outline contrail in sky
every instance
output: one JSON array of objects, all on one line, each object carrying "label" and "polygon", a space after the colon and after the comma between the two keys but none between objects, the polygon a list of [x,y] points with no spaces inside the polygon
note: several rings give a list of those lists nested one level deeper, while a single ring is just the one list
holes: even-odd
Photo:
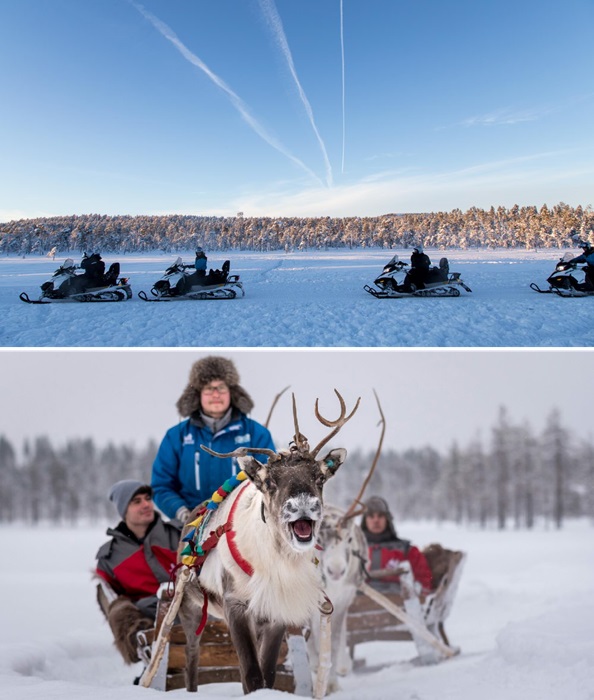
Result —
[{"label": "contrail in sky", "polygon": [[342,82],[342,136],[343,134],[342,143],[342,174],[344,174],[345,158],[345,139],[346,135],[345,126],[345,71],[344,48],[344,34],[343,11],[343,0],[340,0],[340,27],[341,49]]},{"label": "contrail in sky", "polygon": [[186,47],[171,28],[148,11],[134,0],[128,0],[164,37],[172,43],[175,47],[189,62],[203,71],[228,97],[243,119],[263,140],[305,171],[310,176],[322,185],[323,183],[318,176],[314,173],[300,160],[294,156],[252,116],[247,106],[239,96],[197,56]]},{"label": "contrail in sky", "polygon": [[332,185],[333,181],[332,169],[330,164],[325,145],[316,126],[312,109],[298,78],[292,56],[283,27],[282,22],[275,5],[274,0],[259,0],[261,8],[268,22],[276,36],[277,41],[286,60],[297,87],[301,99],[323,154],[326,170],[326,180],[329,187]]}]

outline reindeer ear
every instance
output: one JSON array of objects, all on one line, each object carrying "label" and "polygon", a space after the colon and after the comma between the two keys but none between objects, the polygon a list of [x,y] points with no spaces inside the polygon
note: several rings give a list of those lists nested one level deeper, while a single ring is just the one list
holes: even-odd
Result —
[{"label": "reindeer ear", "polygon": [[263,490],[263,486],[268,478],[268,471],[267,467],[250,455],[246,456],[241,456],[237,457],[238,462],[243,470],[245,471],[249,479],[254,482],[254,483],[259,490]]},{"label": "reindeer ear", "polygon": [[327,479],[334,475],[345,459],[347,453],[345,448],[337,448],[330,451],[323,459],[320,464],[322,472]]}]

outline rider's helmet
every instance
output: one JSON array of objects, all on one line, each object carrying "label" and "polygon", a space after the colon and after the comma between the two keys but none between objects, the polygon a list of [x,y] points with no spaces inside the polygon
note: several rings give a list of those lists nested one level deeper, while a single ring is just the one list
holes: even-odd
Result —
[{"label": "rider's helmet", "polygon": [[204,254],[202,253],[204,252],[203,249],[201,247],[197,247],[196,250],[196,255]]},{"label": "rider's helmet", "polygon": [[419,253],[419,254],[423,253],[423,247],[421,243],[417,244],[413,247],[413,251]]}]

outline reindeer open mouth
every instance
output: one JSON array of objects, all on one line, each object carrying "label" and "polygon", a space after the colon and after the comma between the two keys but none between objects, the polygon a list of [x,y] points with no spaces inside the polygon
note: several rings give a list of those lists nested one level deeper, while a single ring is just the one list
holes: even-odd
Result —
[{"label": "reindeer open mouth", "polygon": [[311,542],[313,538],[314,528],[314,521],[307,518],[302,518],[289,523],[289,526],[295,538],[298,542],[307,543]]}]

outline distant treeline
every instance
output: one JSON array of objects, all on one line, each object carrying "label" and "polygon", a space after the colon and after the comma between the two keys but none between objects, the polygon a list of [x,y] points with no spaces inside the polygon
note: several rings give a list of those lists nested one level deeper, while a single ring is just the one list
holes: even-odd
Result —
[{"label": "distant treeline", "polygon": [[421,241],[426,247],[449,248],[521,248],[528,249],[572,246],[571,236],[577,234],[594,242],[594,212],[591,206],[573,208],[563,202],[550,208],[531,206],[495,207],[485,210],[474,207],[465,212],[458,209],[448,212],[408,214],[391,214],[375,217],[325,217],[309,218],[287,217],[217,217],[170,215],[166,216],[109,216],[96,214],[19,220],[0,225],[0,254],[46,254],[54,249],[56,254],[71,251],[113,253],[156,251],[168,252],[187,250],[200,246],[209,251],[220,251],[233,249],[258,251],[343,248],[350,247],[408,248]]},{"label": "distant treeline", "polygon": [[[503,407],[486,446],[478,439],[465,447],[454,444],[444,455],[430,447],[399,452],[387,449],[382,455],[365,496],[381,493],[391,504],[397,519],[423,519],[474,524],[481,527],[530,527],[542,520],[560,528],[565,519],[586,516],[594,519],[594,444],[570,433],[561,423],[557,410],[550,415],[543,433],[536,436],[528,424],[512,425]],[[16,451],[7,438],[0,436],[0,522],[24,521],[30,523],[47,521],[76,524],[79,520],[116,519],[114,508],[107,500],[107,493],[112,483],[124,477],[150,481],[151,466],[158,447],[153,441],[142,449],[110,445],[99,449],[92,440],[70,440],[64,447],[55,447],[46,436],[26,441],[22,457],[17,459]],[[327,501],[345,507],[356,496],[373,459],[373,452],[351,451],[337,476],[328,483]]]}]

